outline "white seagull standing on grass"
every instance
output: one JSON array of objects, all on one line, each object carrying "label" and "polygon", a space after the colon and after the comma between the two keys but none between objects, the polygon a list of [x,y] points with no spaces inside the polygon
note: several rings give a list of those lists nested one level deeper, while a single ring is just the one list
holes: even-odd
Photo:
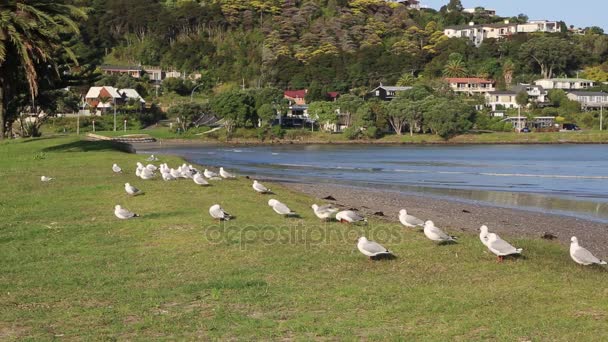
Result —
[{"label": "white seagull standing on grass", "polygon": [[321,219],[325,220],[330,219],[333,215],[339,211],[340,210],[334,207],[330,204],[319,206],[316,204],[314,204],[311,206],[316,216]]},{"label": "white seagull standing on grass", "polygon": [[151,156],[146,159],[146,161],[155,162],[153,161],[158,161],[158,157],[157,159],[153,154]]},{"label": "white seagull standing on grass", "polygon": [[143,192],[137,188],[131,185],[129,184],[131,183],[125,183],[125,191],[130,195],[135,196],[143,194]]},{"label": "white seagull standing on grass", "polygon": [[215,204],[210,207],[209,212],[212,218],[219,220],[229,221],[232,217],[231,215],[224,211],[219,204]]},{"label": "white seagull standing on grass", "polygon": [[198,173],[192,178],[195,184],[205,186],[209,185],[209,184],[205,179],[200,173]]},{"label": "white seagull standing on grass", "polygon": [[367,222],[367,218],[365,218],[359,215],[353,211],[351,210],[344,210],[346,211],[341,211],[336,214],[336,219],[341,222],[344,223],[351,223],[362,222]]},{"label": "white seagull standing on grass", "polygon": [[113,164],[112,169],[114,173],[122,173],[122,170],[117,164]]},{"label": "white seagull standing on grass", "polygon": [[487,243],[486,245],[491,252],[497,255],[499,263],[503,261],[505,256],[513,255],[522,253],[523,249],[514,247],[504,240],[501,239],[497,234],[493,233],[489,233]]},{"label": "white seagull standing on grass", "polygon": [[49,177],[45,176],[41,176],[41,182],[48,182],[54,179],[54,178]]},{"label": "white seagull standing on grass", "polygon": [[424,227],[424,233],[427,238],[433,241],[440,242],[455,242],[458,237],[451,236],[447,234],[439,228],[435,226],[433,222],[429,220],[425,222]]},{"label": "white seagull standing on grass", "polygon": [[255,179],[252,185],[252,186],[255,191],[262,194],[270,193],[272,191],[256,180]]},{"label": "white seagull standing on grass", "polygon": [[399,211],[399,220],[404,226],[413,228],[416,227],[423,227],[424,225],[424,221],[414,216],[408,214],[405,208]]},{"label": "white seagull standing on grass", "polygon": [[148,170],[153,172],[157,170],[158,169],[155,165],[151,164],[147,164],[149,165],[146,165],[146,169],[148,169]]},{"label": "white seagull standing on grass", "polygon": [[143,168],[140,173],[140,178],[144,180],[149,180],[153,178],[154,178],[155,175],[154,172],[153,172],[146,168]]},{"label": "white seagull standing on grass", "polygon": [[170,172],[163,172],[162,175],[162,179],[165,181],[171,181],[176,179],[175,176],[174,178]]},{"label": "white seagull standing on grass", "polygon": [[596,257],[589,251],[583,247],[579,245],[577,237],[572,236],[571,240],[570,253],[571,258],[577,263],[581,265],[585,265],[585,266],[594,264],[605,265],[608,263]]},{"label": "white seagull standing on grass", "polygon": [[205,169],[203,173],[203,175],[207,178],[211,179],[219,176],[217,173],[207,169]]},{"label": "white seagull standing on grass", "polygon": [[225,171],[223,167],[220,167],[219,172],[219,173],[222,178],[229,179],[236,179],[236,176],[231,173],[227,171]]},{"label": "white seagull standing on grass", "polygon": [[295,212],[294,212],[288,207],[283,203],[275,199],[271,199],[268,201],[268,205],[272,207],[275,212],[280,215],[287,216],[292,216],[296,214]]},{"label": "white seagull standing on grass", "polygon": [[139,215],[132,212],[128,210],[123,208],[119,205],[117,205],[116,204],[114,213],[117,218],[122,219],[130,219],[135,217],[139,217]]},{"label": "white seagull standing on grass", "polygon": [[387,249],[381,245],[374,241],[370,241],[365,237],[360,237],[358,240],[357,247],[361,253],[369,257],[370,260],[380,259],[381,258],[394,257],[394,255]]}]

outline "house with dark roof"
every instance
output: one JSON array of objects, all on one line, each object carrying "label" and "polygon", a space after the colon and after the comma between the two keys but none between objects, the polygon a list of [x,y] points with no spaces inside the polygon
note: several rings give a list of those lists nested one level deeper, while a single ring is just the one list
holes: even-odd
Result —
[{"label": "house with dark roof", "polygon": [[413,87],[405,86],[385,86],[381,84],[368,93],[371,97],[375,97],[380,99],[384,101],[389,101],[395,98],[399,92],[409,90]]},{"label": "house with dark roof", "polygon": [[100,66],[102,73],[111,75],[116,74],[121,75],[126,74],[132,77],[137,78],[141,78],[143,75],[143,68],[140,66],[123,66],[105,65]]},{"label": "house with dark roof", "polygon": [[580,103],[583,109],[596,109],[605,107],[608,108],[608,93],[602,92],[573,91],[567,93],[567,97],[571,100],[576,101]]}]

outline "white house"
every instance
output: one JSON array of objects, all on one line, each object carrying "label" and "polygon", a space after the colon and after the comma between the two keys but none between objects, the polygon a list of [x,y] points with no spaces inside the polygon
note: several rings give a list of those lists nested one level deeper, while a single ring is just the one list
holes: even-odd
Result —
[{"label": "white house", "polygon": [[482,94],[486,94],[495,91],[495,81],[479,78],[445,78],[445,80],[449,85],[452,91],[459,93],[465,93],[469,95]]},{"label": "white house", "polygon": [[486,16],[496,16],[496,10],[494,9],[489,9],[482,7],[476,7],[474,8],[464,8],[461,12],[472,14],[476,14]]},{"label": "white house", "polygon": [[575,78],[554,78],[550,79],[541,79],[534,82],[537,85],[541,86],[545,89],[554,89],[573,90],[577,90],[586,89],[594,86],[595,82],[591,80]]},{"label": "white house", "polygon": [[558,23],[544,20],[536,20],[523,24],[511,23],[507,19],[502,23],[476,25],[473,21],[467,25],[457,26],[449,26],[444,29],[444,35],[450,38],[466,38],[472,41],[475,46],[479,47],[485,39],[494,38],[499,39],[511,36],[520,33],[545,32],[547,33],[560,32],[560,28]]},{"label": "white house", "polygon": [[494,111],[501,109],[520,108],[519,104],[517,104],[516,99],[518,92],[510,90],[508,91],[496,91],[490,92],[485,95],[486,105],[490,107]]},{"label": "white house", "polygon": [[146,103],[146,102],[135,89],[127,88],[126,89],[122,89],[118,90],[118,93],[122,96],[125,101],[129,101],[131,99],[138,101],[142,104],[142,105]]},{"label": "white house", "polygon": [[579,102],[584,109],[608,107],[608,93],[602,92],[595,92],[575,91],[567,93],[567,97],[571,100]]}]

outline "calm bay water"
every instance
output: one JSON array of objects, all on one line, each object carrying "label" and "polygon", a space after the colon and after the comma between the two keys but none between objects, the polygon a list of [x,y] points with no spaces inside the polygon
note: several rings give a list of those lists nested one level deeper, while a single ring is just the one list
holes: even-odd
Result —
[{"label": "calm bay water", "polygon": [[422,194],[465,201],[473,201],[499,206],[551,212],[608,222],[608,147],[601,145],[493,145],[471,146],[403,146],[331,145],[285,145],[281,146],[230,147],[224,146],[183,146],[158,149],[154,148],[139,149],[138,153],[162,153],[179,155],[199,164],[226,168],[243,174],[286,181],[311,182],[323,182],[367,187],[409,193]]}]

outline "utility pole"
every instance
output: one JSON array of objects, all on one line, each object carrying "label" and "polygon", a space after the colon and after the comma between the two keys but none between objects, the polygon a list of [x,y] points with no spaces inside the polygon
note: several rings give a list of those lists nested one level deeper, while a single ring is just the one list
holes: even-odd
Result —
[{"label": "utility pole", "polygon": [[600,131],[603,131],[603,103],[600,108]]},{"label": "utility pole", "polygon": [[195,90],[204,84],[205,83],[202,83],[198,85],[193,88],[191,92],[190,100],[191,104],[193,101],[193,97]]},{"label": "utility pole", "polygon": [[113,102],[114,116],[114,120],[113,131],[116,132],[117,130],[117,125],[116,108],[116,98],[113,97]]}]

